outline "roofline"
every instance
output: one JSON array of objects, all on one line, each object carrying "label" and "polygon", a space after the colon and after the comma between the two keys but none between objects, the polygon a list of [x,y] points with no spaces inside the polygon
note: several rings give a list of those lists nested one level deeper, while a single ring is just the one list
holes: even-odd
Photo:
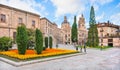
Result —
[{"label": "roofline", "polygon": [[45,17],[41,18],[40,17],[40,21],[42,19],[45,19],[49,22],[53,24],[52,22]]},{"label": "roofline", "polygon": [[32,13],[32,12],[19,9],[12,7],[6,5],[0,4],[0,6],[7,7],[7,8],[16,10],[27,13],[35,15],[40,17],[40,15],[35,13]]}]

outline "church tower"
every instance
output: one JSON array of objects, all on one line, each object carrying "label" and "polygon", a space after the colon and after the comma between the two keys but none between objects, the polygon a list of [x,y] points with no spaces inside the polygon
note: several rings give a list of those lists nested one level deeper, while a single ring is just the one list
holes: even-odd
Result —
[{"label": "church tower", "polygon": [[83,15],[83,13],[79,19],[78,24],[78,29],[81,30],[85,30],[86,29],[85,24],[85,19]]},{"label": "church tower", "polygon": [[68,23],[67,18],[68,17],[64,16],[64,22],[63,20],[61,27],[62,31],[62,35],[63,39],[62,37],[63,40],[63,44],[70,44],[71,42],[71,28],[69,22]]},{"label": "church tower", "polygon": [[84,45],[85,41],[86,43],[87,35],[87,30],[85,26],[85,19],[83,15],[83,13],[79,19],[78,24],[78,44],[80,45]]}]

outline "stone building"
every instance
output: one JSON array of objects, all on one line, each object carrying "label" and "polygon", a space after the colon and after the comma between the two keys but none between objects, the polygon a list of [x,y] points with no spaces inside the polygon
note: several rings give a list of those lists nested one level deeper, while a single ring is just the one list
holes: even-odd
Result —
[{"label": "stone building", "polygon": [[16,35],[16,28],[21,24],[25,24],[27,28],[33,28],[31,29],[39,28],[40,24],[39,26],[40,19],[39,21],[40,16],[37,14],[22,10],[11,7],[4,5],[0,4],[0,37],[4,36],[11,37],[13,39],[15,39]]},{"label": "stone building", "polygon": [[109,46],[113,46],[116,47],[120,46],[120,35],[117,31],[119,30],[120,26],[113,24],[108,21],[109,22],[99,23],[97,25],[98,33],[99,39],[99,43],[100,41],[99,45]]},{"label": "stone building", "polygon": [[63,44],[71,44],[71,29],[70,24],[67,20],[67,18],[68,17],[64,16],[64,21],[62,23],[61,27],[62,33],[61,31],[62,35],[62,38]]},{"label": "stone building", "polygon": [[[84,45],[85,41],[86,43],[87,37],[87,30],[85,26],[85,19],[83,15],[81,15],[81,18],[80,16],[77,26],[78,24],[78,44],[80,45]],[[71,29],[70,24],[67,20],[67,18],[65,15],[64,20],[61,26],[62,33],[61,31],[62,35],[62,37],[63,41],[62,39],[64,45],[65,44],[72,44],[71,39]]]},{"label": "stone building", "polygon": [[83,13],[79,19],[78,24],[78,44],[80,45],[84,45],[87,39],[87,34],[88,34],[85,24],[85,19],[83,15]]},{"label": "stone building", "polygon": [[56,23],[52,23],[51,21],[46,18],[40,18],[40,15],[39,15],[35,13],[30,12],[19,9],[4,5],[0,4],[0,37],[6,36],[8,37],[12,37],[10,38],[15,39],[16,37],[16,30],[19,25],[24,24],[25,24],[25,26],[29,29],[31,29],[35,30],[36,28],[40,29],[43,34],[44,38],[46,36],[52,36],[53,40],[53,44],[61,43],[63,42],[61,34],[63,32],[62,29],[58,28],[58,27]]},{"label": "stone building", "polygon": [[43,34],[44,37],[49,37],[50,35],[53,39],[53,44],[55,44],[59,43],[60,40],[58,39],[60,39],[59,34],[59,30],[60,30],[57,25],[56,23],[52,23],[51,21],[46,18],[40,18],[40,29]]}]

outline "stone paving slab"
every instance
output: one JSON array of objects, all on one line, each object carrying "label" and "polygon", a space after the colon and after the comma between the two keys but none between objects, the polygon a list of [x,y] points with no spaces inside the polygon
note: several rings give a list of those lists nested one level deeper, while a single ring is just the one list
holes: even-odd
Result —
[{"label": "stone paving slab", "polygon": [[20,66],[17,67],[7,63],[0,61],[0,70],[120,70],[120,49],[118,48],[112,48],[105,50],[102,51],[98,49],[93,49],[89,48],[88,50],[87,48],[87,54],[83,55],[79,55],[66,58],[59,59],[53,60],[42,62],[30,64],[26,65]]}]

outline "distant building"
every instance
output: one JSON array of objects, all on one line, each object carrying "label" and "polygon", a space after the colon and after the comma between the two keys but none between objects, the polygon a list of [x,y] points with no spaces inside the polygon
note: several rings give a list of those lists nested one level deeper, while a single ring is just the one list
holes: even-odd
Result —
[{"label": "distant building", "polygon": [[85,19],[83,15],[83,13],[79,19],[78,24],[78,44],[80,45],[84,45],[87,40],[88,32],[85,25]]},{"label": "distant building", "polygon": [[50,35],[53,39],[53,44],[56,44],[62,42],[58,39],[60,39],[60,35],[59,37],[60,33],[60,30],[57,25],[56,23],[52,23],[51,21],[46,18],[40,18],[40,29],[43,34],[44,37],[49,37]]},{"label": "distant building", "polygon": [[64,44],[71,44],[71,29],[70,24],[67,20],[67,18],[68,17],[64,16],[64,22],[63,20],[61,27],[62,33],[62,37],[63,41],[62,39],[63,43]]},{"label": "distant building", "polygon": [[98,33],[99,39],[99,43],[100,41],[99,45],[110,46],[118,47],[119,46],[120,48],[120,33],[116,32],[120,29],[120,26],[118,25],[113,24],[108,21],[109,22],[99,23],[97,25]]},{"label": "distant building", "polygon": [[[87,37],[87,30],[85,26],[85,19],[83,15],[81,15],[81,18],[80,16],[77,26],[78,24],[78,44],[80,45],[84,45],[85,41],[86,43]],[[61,26],[62,34],[63,43],[66,44],[72,44],[71,39],[71,29],[70,24],[67,20],[67,18],[65,15],[64,20],[65,21],[63,21]]]}]

